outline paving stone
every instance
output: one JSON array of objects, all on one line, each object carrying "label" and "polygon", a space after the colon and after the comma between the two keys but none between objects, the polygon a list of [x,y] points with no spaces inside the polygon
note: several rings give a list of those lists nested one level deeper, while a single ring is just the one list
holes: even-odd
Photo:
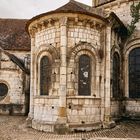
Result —
[{"label": "paving stone", "polygon": [[135,122],[133,121],[126,121],[122,122],[112,129],[101,129],[97,131],[85,132],[73,133],[65,135],[57,135],[57,134],[41,132],[33,129],[26,126],[26,117],[20,116],[0,116],[0,140],[140,140],[140,121]]}]

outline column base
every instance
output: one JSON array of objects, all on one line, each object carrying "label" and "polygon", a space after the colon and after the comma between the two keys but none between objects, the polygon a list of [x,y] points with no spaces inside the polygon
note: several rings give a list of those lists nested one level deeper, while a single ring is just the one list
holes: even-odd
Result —
[{"label": "column base", "polygon": [[54,132],[56,132],[58,134],[66,134],[70,132],[69,126],[66,124],[55,124],[54,127]]},{"label": "column base", "polygon": [[117,124],[113,121],[108,121],[110,122],[103,122],[103,128],[105,128],[110,129],[115,127],[116,125]]},{"label": "column base", "polygon": [[32,118],[30,117],[29,116],[26,120],[26,124],[28,127],[32,127]]}]

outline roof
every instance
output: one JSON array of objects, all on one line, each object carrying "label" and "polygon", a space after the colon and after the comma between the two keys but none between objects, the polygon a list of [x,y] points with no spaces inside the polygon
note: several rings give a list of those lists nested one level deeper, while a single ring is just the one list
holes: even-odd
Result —
[{"label": "roof", "polygon": [[15,50],[30,51],[30,39],[28,34],[25,30],[25,27],[27,20],[23,19],[0,19],[0,45],[3,49],[8,50]]},{"label": "roof", "polygon": [[79,2],[72,0],[70,0],[68,3],[55,10],[55,12],[65,11],[63,12],[69,11],[76,12],[80,12],[85,13],[83,12],[88,13],[92,13],[93,12],[93,8],[89,6]]},{"label": "roof", "polygon": [[44,16],[56,13],[76,13],[83,14],[91,16],[96,17],[99,19],[101,19],[105,21],[106,21],[104,17],[103,12],[99,11],[92,7],[81,3],[73,0],[70,0],[69,2],[59,8],[58,8],[55,10],[41,14],[34,17],[27,22],[27,27],[29,26],[31,22]]},{"label": "roof", "polygon": [[12,54],[0,47],[0,51],[2,52],[9,57],[10,60],[14,63],[19,66],[20,69],[24,72],[29,75],[30,73],[29,69],[26,68],[23,61],[14,55]]},{"label": "roof", "polygon": [[[109,20],[111,20],[112,25],[113,24],[112,28],[116,29],[119,34],[123,37],[127,37],[128,33],[128,32],[127,28],[119,18],[114,12],[111,12],[108,18],[107,16],[108,21]],[[114,18],[115,20],[116,21],[113,20]],[[113,19],[112,20],[112,18],[113,18]]]},{"label": "roof", "polygon": [[114,1],[116,0],[98,0],[98,3],[94,6],[98,6],[103,5]]}]

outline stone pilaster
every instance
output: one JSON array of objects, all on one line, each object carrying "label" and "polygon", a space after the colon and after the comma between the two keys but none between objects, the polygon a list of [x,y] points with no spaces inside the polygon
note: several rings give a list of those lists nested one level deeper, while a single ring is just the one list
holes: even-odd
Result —
[{"label": "stone pilaster", "polygon": [[63,17],[62,19],[61,17],[60,24],[60,29],[61,33],[60,38],[60,60],[61,58],[60,62],[61,60],[60,69],[60,79],[59,94],[59,119],[58,119],[60,124],[65,124],[66,122],[66,96],[67,90],[67,86],[66,82],[67,83],[66,79],[67,75],[66,77],[67,65],[66,57],[67,47],[67,17]]},{"label": "stone pilaster", "polygon": [[35,38],[36,37],[32,36],[31,41],[31,66],[30,75],[31,73],[30,78],[30,108],[28,116],[31,120],[33,118],[34,110],[34,102],[33,104],[34,100],[33,102],[34,96],[33,98],[34,94],[34,79],[35,81],[34,76],[34,53],[33,49],[35,48]]},{"label": "stone pilaster", "polygon": [[111,73],[110,74],[111,65],[110,61],[111,57],[110,54],[111,56],[111,28],[109,25],[106,29],[106,55],[105,62],[106,60],[105,71],[105,96],[104,94],[105,98],[105,102],[104,106],[105,104],[104,121],[104,127],[111,127],[113,123],[112,124],[111,115],[111,94],[110,87],[111,89],[110,85]]},{"label": "stone pilaster", "polygon": [[[104,57],[103,56],[103,61],[101,63],[101,67],[100,68],[101,72],[100,79],[100,91],[99,92],[101,96],[101,119],[102,123],[104,120],[104,116],[105,108],[104,106],[105,102],[105,98],[104,100],[105,96],[105,88],[104,83],[105,85],[105,79],[104,81],[105,77],[105,65],[106,61],[105,57]],[[101,34],[102,40],[101,39],[102,43],[101,45],[103,48],[102,47],[104,54],[106,50],[105,51],[106,47],[106,42],[105,44],[106,36],[106,30],[105,28],[103,32],[102,30],[102,34],[101,32],[102,36]],[[105,53],[104,55],[105,56]]]}]

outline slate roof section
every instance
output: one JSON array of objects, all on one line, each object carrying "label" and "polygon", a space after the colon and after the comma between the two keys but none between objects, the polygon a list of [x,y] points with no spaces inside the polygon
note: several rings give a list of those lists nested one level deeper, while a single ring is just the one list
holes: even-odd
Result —
[{"label": "slate roof section", "polygon": [[25,29],[26,24],[27,20],[21,19],[0,19],[0,47],[1,47],[6,50],[13,50],[26,51],[30,51],[30,38],[28,34]]}]

